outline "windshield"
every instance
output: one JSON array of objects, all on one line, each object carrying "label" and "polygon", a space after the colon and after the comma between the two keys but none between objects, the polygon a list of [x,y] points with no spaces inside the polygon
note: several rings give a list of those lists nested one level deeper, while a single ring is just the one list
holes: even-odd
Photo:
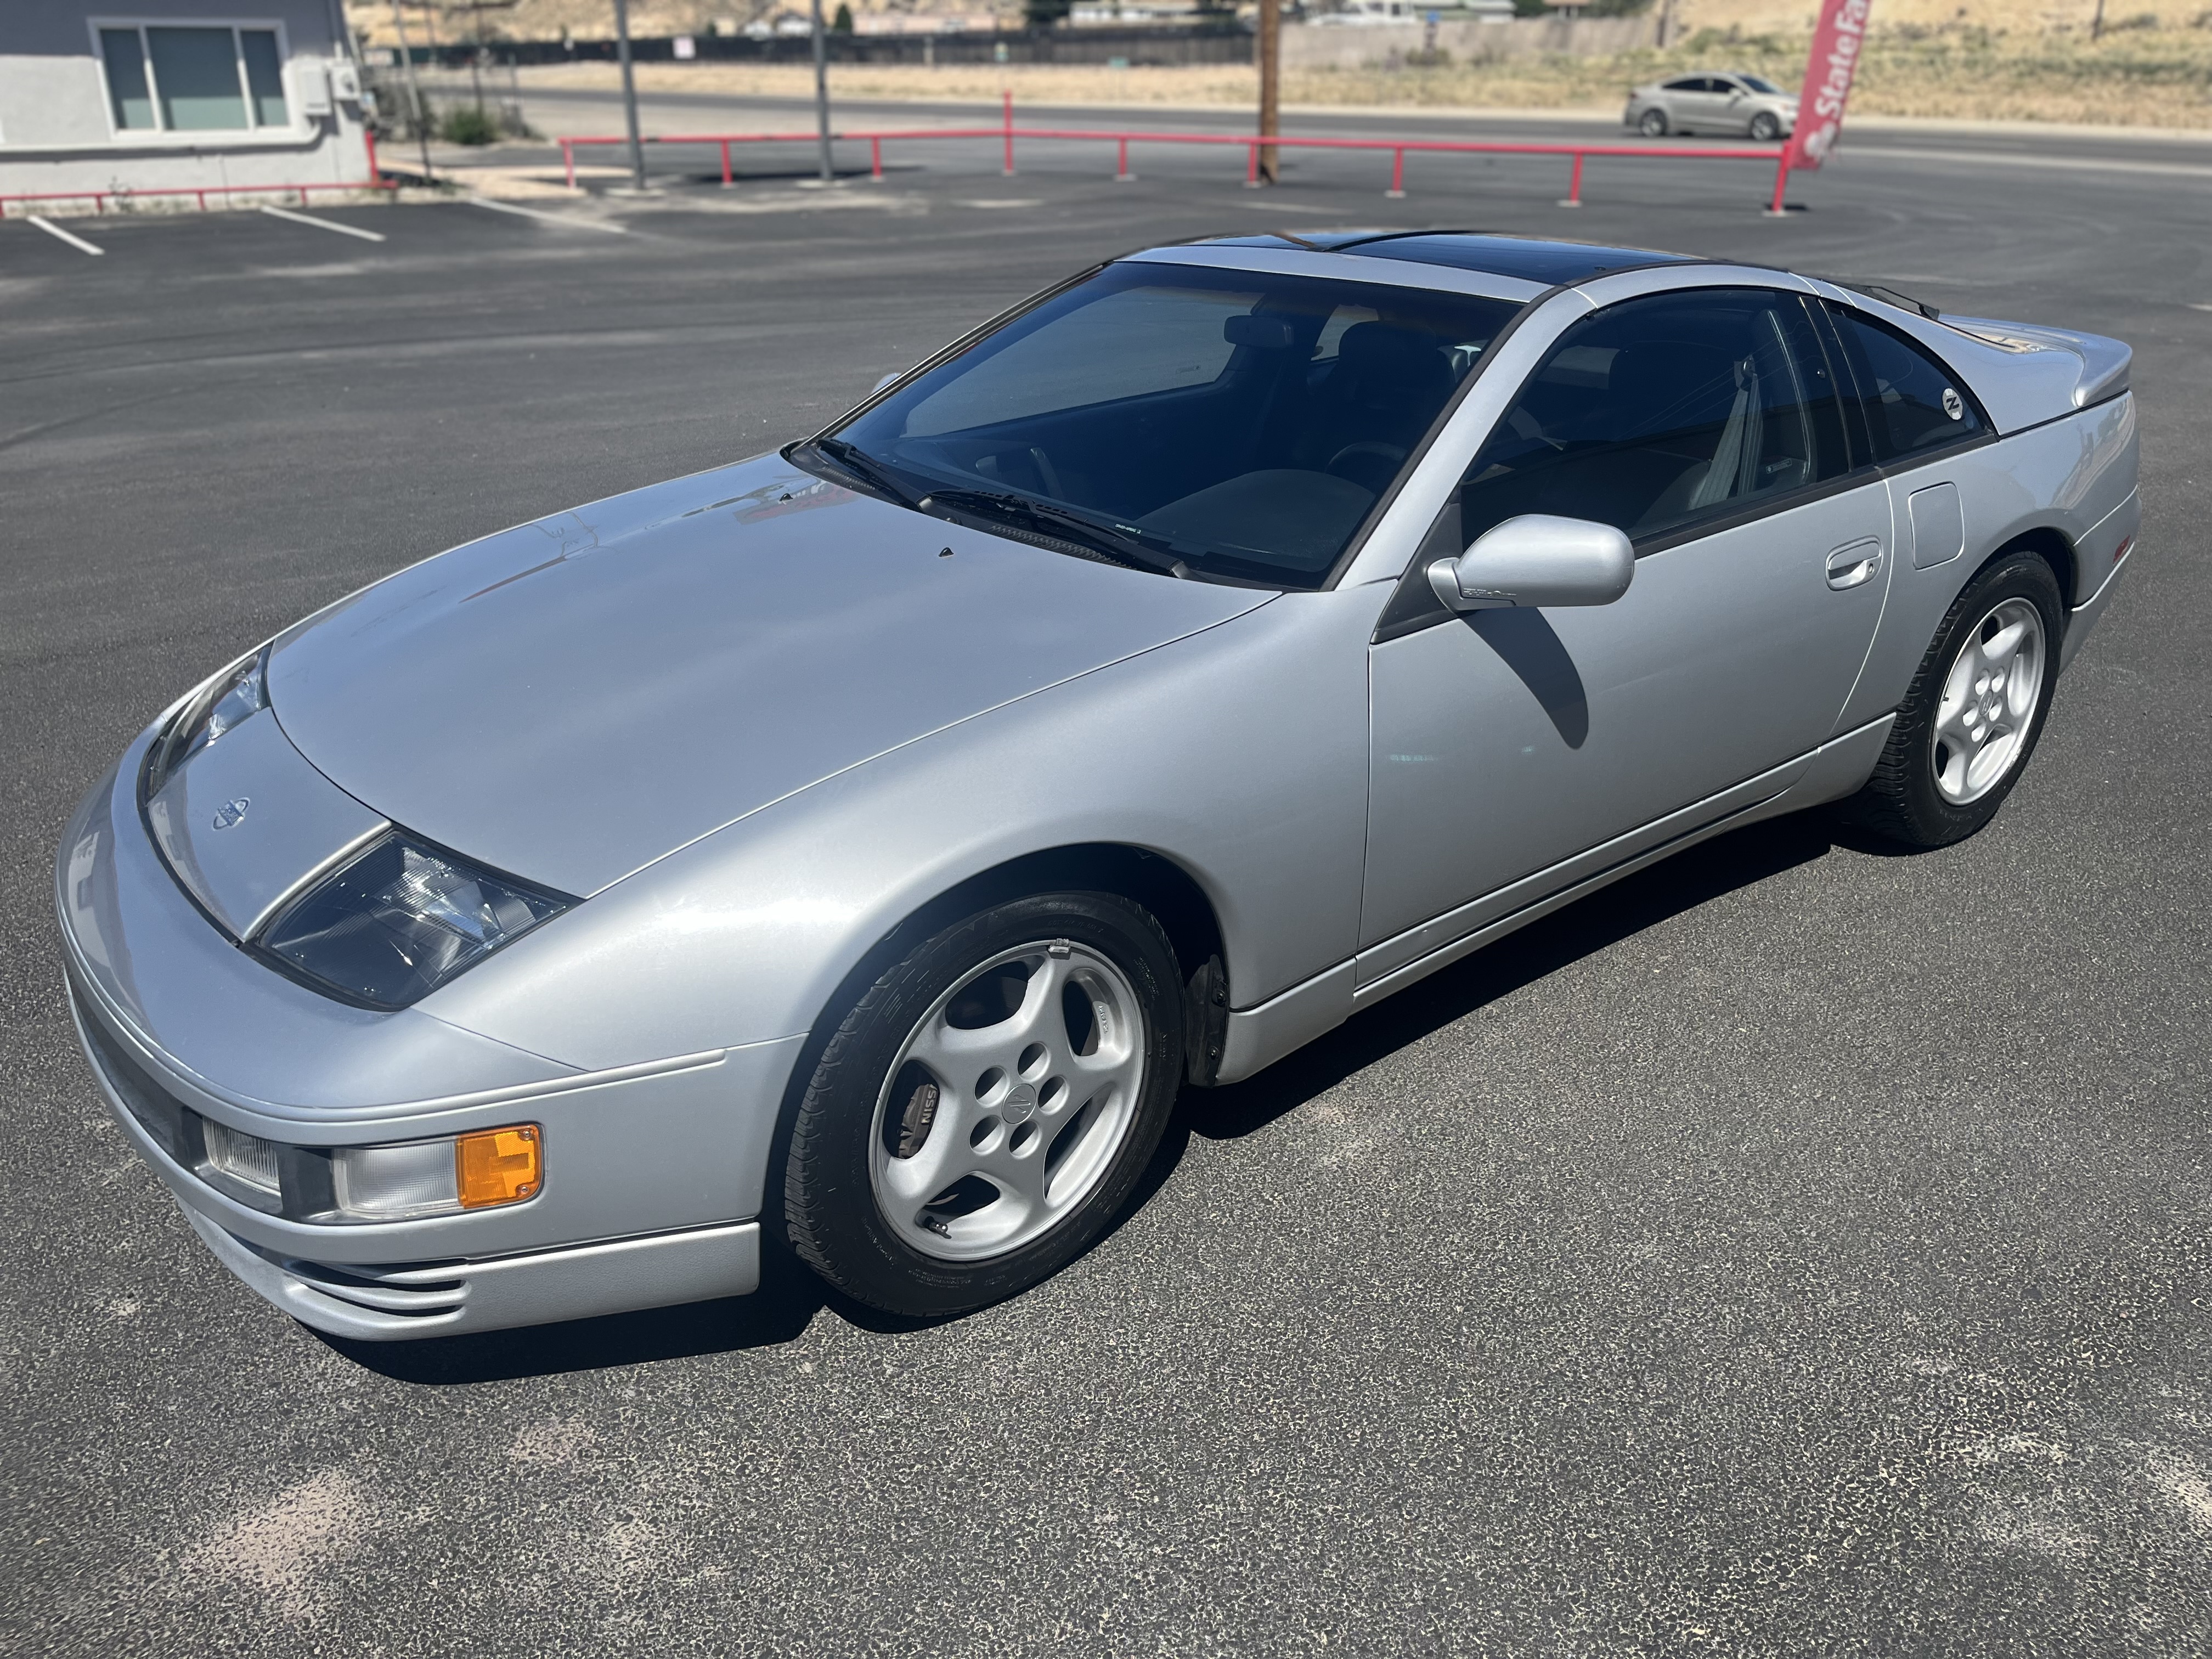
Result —
[{"label": "windshield", "polygon": [[1014,319],[795,457],[810,465],[824,456],[849,478],[930,510],[1155,568],[1301,588],[1322,584],[1380,495],[1388,490],[1517,303],[1387,285],[1140,263],[1115,264]]},{"label": "windshield", "polygon": [[1747,74],[1740,74],[1735,77],[1753,92],[1764,94],[1778,94],[1781,89],[1771,82],[1758,76]]}]

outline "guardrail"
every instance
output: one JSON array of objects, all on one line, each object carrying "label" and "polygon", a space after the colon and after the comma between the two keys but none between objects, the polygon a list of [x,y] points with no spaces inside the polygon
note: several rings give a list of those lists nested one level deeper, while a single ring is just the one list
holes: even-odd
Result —
[{"label": "guardrail", "polygon": [[[832,141],[869,143],[872,177],[879,182],[884,177],[883,147],[888,142],[997,139],[1004,143],[1004,175],[1015,176],[1016,140],[1094,142],[1115,145],[1117,181],[1130,181],[1129,155],[1131,144],[1181,144],[1242,147],[1247,150],[1245,182],[1257,184],[1262,151],[1269,148],[1390,151],[1393,160],[1389,198],[1404,198],[1406,157],[1410,154],[1467,154],[1551,155],[1572,158],[1569,191],[1559,205],[1580,207],[1585,163],[1589,157],[1690,159],[1780,162],[1784,158],[1774,148],[1721,147],[1306,137],[1016,126],[1010,92],[1004,97],[1001,124],[989,126],[834,131]],[[647,144],[719,147],[723,185],[733,184],[732,146],[760,143],[816,143],[819,135],[809,131],[738,134],[672,134],[645,137]],[[626,136],[561,137],[567,185],[576,187],[576,151],[579,147],[627,145]]]},{"label": "guardrail", "polygon": [[258,193],[297,194],[304,209],[311,191],[396,191],[398,183],[384,180],[377,161],[374,132],[364,131],[369,169],[369,179],[361,182],[334,181],[292,184],[190,186],[25,192],[0,195],[0,218],[6,217],[8,203],[93,200],[96,215],[104,214],[108,201],[134,201],[149,198],[196,198],[199,210],[207,211],[209,197]]}]

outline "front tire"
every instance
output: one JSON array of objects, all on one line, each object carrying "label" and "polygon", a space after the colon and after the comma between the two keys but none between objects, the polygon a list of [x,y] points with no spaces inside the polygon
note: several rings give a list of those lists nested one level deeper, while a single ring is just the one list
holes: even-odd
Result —
[{"label": "front tire", "polygon": [[1771,112],[1760,112],[1753,118],[1748,129],[1748,137],[1755,142],[1770,143],[1776,141],[1782,136],[1780,125],[1777,117]]},{"label": "front tire", "polygon": [[1128,1199],[1164,1131],[1182,1071],[1181,989],[1173,951],[1158,922],[1135,903],[1110,893],[1060,892],[1007,901],[925,939],[860,995],[829,1042],[797,1110],[784,1171],[785,1222],[794,1252],[839,1291],[888,1312],[925,1318],[957,1315],[1008,1297],[1048,1277],[1093,1243]]},{"label": "front tire", "polygon": [[1870,779],[1843,807],[1847,818],[1887,839],[1911,848],[1930,848],[1952,844],[1975,834],[1994,817],[2029,762],[2045,721],[2056,682],[2065,612],[2057,580],[2048,562],[2033,552],[2020,550],[2001,556],[1974,578],[1948,611],[1923,659]]}]

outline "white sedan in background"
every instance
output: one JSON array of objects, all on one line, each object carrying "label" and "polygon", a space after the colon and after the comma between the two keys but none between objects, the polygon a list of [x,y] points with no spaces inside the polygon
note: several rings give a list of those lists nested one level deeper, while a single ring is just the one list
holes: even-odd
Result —
[{"label": "white sedan in background", "polygon": [[1798,100],[1761,76],[1735,71],[1681,76],[1632,88],[1623,122],[1648,137],[1698,133],[1747,136],[1759,142],[1773,142],[1790,136],[1797,119]]}]

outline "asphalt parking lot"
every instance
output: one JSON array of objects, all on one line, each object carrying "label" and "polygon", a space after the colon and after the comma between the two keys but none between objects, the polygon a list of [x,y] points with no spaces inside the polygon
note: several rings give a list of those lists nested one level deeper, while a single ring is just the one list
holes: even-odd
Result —
[{"label": "asphalt parking lot", "polygon": [[[913,155],[885,184],[811,196],[775,178],[560,210],[573,224],[460,204],[314,210],[381,242],[252,212],[69,222],[101,255],[0,222],[0,1067],[9,1090],[0,1157],[0,1651],[28,1654],[2200,1655],[2212,1649],[2212,1130],[2207,1130],[2209,442],[2212,442],[2212,149],[1958,140],[1872,143],[1793,192],[1809,212],[1760,218],[1768,173],[1699,162],[1591,169],[1583,211],[1561,210],[1559,163],[1423,165],[1408,200],[1384,202],[1372,161],[1302,160],[1279,193],[1243,192],[1235,155],[1167,156],[1117,186],[1099,152],[1039,155],[1007,180],[988,144]],[[274,1314],[216,1265],[108,1120],[69,1032],[48,890],[52,847],[77,796],[175,692],[305,611],[398,566],[505,524],[785,442],[960,330],[1096,256],[1202,232],[1346,223],[1466,225],[1674,247],[1889,281],[1954,311],[2087,326],[2132,342],[2143,423],[2145,530],[2124,590],[2064,683],[2033,769],[1987,833],[1935,855],[1886,858],[1803,819],[1745,830],[1608,890],[1401,996],[1248,1084],[1187,1098],[1141,1207],[1073,1269],[1016,1303],[933,1328],[896,1328],[781,1272],[758,1297],[513,1334],[385,1347],[334,1345]]]}]

